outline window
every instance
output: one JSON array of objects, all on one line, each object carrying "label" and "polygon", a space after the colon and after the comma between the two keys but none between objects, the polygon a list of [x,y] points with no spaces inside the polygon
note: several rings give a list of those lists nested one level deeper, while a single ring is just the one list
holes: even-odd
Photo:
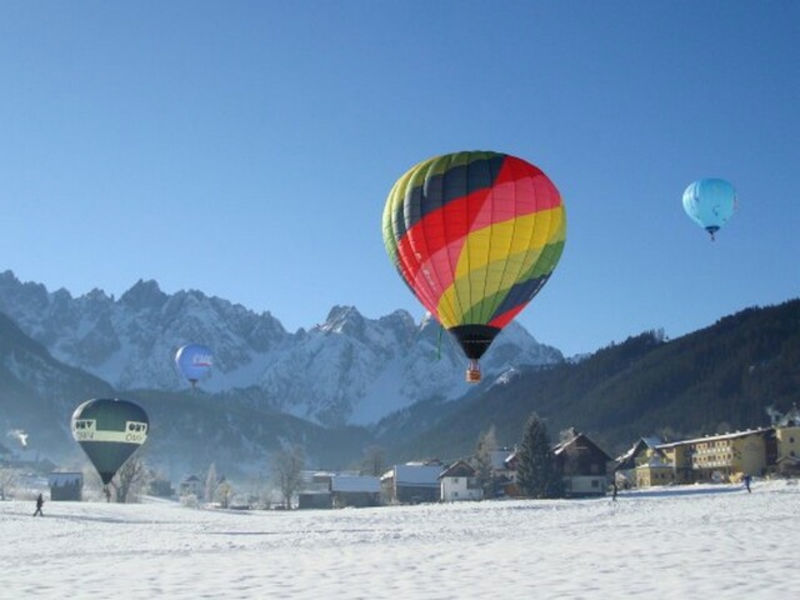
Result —
[{"label": "window", "polygon": [[598,480],[593,479],[591,483],[591,485],[594,489],[595,488],[599,487],[599,483]]},{"label": "window", "polygon": [[790,437],[789,440],[790,443],[793,444],[794,444],[794,437]]},{"label": "window", "polygon": [[458,484],[459,483],[459,479],[460,478],[456,477],[452,479],[454,484]]}]

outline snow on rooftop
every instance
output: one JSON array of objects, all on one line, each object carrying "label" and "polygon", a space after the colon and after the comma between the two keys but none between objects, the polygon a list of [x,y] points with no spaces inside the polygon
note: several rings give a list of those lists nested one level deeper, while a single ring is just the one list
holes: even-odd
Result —
[{"label": "snow on rooftop", "polygon": [[756,429],[748,430],[697,438],[667,443],[659,444],[656,448],[672,448],[678,446],[690,444],[739,438],[757,434],[762,434],[770,430],[770,428],[758,428]]},{"label": "snow on rooftop", "polygon": [[331,480],[331,492],[350,492],[355,493],[359,492],[368,493],[379,493],[381,490],[380,485],[380,481],[378,477],[370,476],[336,475]]},{"label": "snow on rooftop", "polygon": [[396,485],[433,486],[439,487],[438,477],[445,467],[443,465],[407,464],[402,465],[395,465],[394,469],[395,473]]}]

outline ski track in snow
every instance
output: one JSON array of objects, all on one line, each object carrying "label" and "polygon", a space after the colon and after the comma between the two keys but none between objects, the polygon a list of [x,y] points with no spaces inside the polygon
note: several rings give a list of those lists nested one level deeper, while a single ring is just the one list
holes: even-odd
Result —
[{"label": "ski track in snow", "polygon": [[115,504],[46,502],[44,518],[32,518],[34,502],[0,501],[1,598],[92,598],[113,596],[127,598],[297,598],[398,599],[505,598],[520,594],[542,598],[740,598],[789,598],[796,594],[796,542],[800,537],[800,486],[775,481],[756,483],[750,495],[739,486],[697,486],[621,493],[617,503],[609,499],[539,501],[525,500],[315,511],[231,511],[191,509],[173,503]]}]

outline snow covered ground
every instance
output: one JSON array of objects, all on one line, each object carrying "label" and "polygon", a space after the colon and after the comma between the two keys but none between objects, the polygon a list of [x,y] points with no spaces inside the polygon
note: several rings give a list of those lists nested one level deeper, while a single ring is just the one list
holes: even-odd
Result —
[{"label": "snow covered ground", "polygon": [[32,518],[32,501],[0,501],[0,598],[181,598],[426,599],[531,597],[535,598],[792,598],[798,594],[797,545],[800,540],[800,486],[774,481],[754,483],[752,495],[738,486],[699,486],[667,488],[621,494],[618,500],[511,501],[319,511],[228,511],[193,509],[166,502],[130,505],[46,502],[43,518]]}]

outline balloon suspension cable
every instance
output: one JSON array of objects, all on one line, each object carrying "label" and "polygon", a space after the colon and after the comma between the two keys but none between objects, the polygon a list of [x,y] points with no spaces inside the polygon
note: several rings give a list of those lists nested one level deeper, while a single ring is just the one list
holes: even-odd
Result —
[{"label": "balloon suspension cable", "polygon": [[444,327],[440,326],[438,334],[437,347],[436,356],[436,360],[440,360],[441,358],[441,350],[442,338]]}]

